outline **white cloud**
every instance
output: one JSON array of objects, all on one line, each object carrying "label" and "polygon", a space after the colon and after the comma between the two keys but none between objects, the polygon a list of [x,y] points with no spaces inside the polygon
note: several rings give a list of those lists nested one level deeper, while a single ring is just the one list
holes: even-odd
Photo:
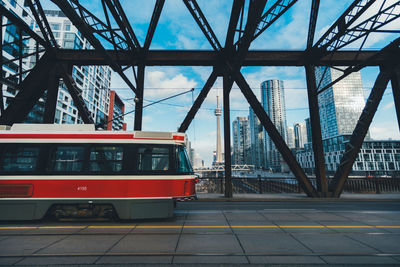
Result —
[{"label": "white cloud", "polygon": [[400,135],[398,125],[397,123],[387,122],[383,122],[379,123],[376,123],[370,127],[371,137],[376,140],[382,140],[393,139],[400,140]]},{"label": "white cloud", "polygon": [[391,109],[394,105],[394,101],[391,102],[386,104],[383,108],[383,109],[388,110],[386,109]]}]

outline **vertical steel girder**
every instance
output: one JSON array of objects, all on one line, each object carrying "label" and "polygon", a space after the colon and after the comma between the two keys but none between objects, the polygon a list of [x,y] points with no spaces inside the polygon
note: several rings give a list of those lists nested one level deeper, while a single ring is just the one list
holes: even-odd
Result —
[{"label": "vertical steel girder", "polygon": [[138,66],[137,81],[137,92],[135,100],[134,129],[136,131],[140,131],[142,128],[143,107],[144,88],[145,70],[145,66],[142,64]]},{"label": "vertical steel girder", "polygon": [[312,3],[310,15],[309,27],[307,41],[307,49],[310,49],[313,45],[314,38],[316,26],[318,15],[320,0],[312,0]]},{"label": "vertical steel girder", "polygon": [[400,131],[400,67],[398,66],[394,68],[393,69],[391,75],[391,82],[394,100],[397,118],[399,129]]},{"label": "vertical steel girder", "polygon": [[244,0],[234,0],[232,7],[232,8],[228,29],[227,34],[225,42],[225,50],[229,50],[229,54],[232,52],[234,43],[234,38],[236,30],[237,25],[242,11],[244,7]]},{"label": "vertical steel girder", "polygon": [[43,94],[46,88],[42,82],[47,80],[48,73],[55,68],[55,63],[52,59],[51,54],[45,53],[40,60],[25,78],[19,86],[20,90],[17,95],[13,98],[11,102],[1,115],[0,120],[0,124],[7,125],[11,125],[17,122],[23,122],[27,115],[32,109],[37,102]]},{"label": "vertical steel girder", "polygon": [[93,31],[87,24],[84,20],[77,15],[73,8],[69,5],[67,1],[61,0],[50,0],[54,3],[64,12],[71,21],[83,35],[91,44],[95,49],[97,51],[104,56],[106,60],[113,70],[117,72],[124,81],[136,95],[137,92],[135,87],[126,76],[123,72],[120,66],[114,62],[114,61],[105,49],[100,42],[94,35]]},{"label": "vertical steel girder", "polygon": [[165,0],[157,0],[155,4],[155,7],[152,16],[147,33],[145,41],[143,48],[147,51],[149,48],[155,32],[161,13],[165,2]]},{"label": "vertical steel girder", "polygon": [[221,51],[222,47],[216,36],[212,30],[204,15],[201,10],[196,1],[197,0],[183,0],[184,3],[200,27],[200,28],[206,37],[213,48],[213,49],[217,51]]},{"label": "vertical steel girder", "polygon": [[228,73],[225,73],[223,77],[223,98],[224,132],[224,154],[225,158],[224,163],[225,169],[224,167],[225,173],[225,197],[232,198],[233,194],[232,185],[232,174],[231,149],[230,116],[230,104],[229,97],[233,82],[231,78]]},{"label": "vertical steel girder", "polygon": [[81,94],[81,93],[72,77],[72,72],[71,74],[72,69],[67,69],[67,67],[60,64],[57,66],[60,74],[66,87],[72,98],[75,106],[77,107],[79,115],[80,115],[82,119],[85,124],[93,124],[95,123],[92,117],[90,112],[86,106]]},{"label": "vertical steel girder", "polygon": [[188,128],[194,117],[204,101],[215,82],[218,76],[218,72],[215,68],[212,73],[210,75],[195,101],[180,126],[178,130],[178,132],[185,132]]},{"label": "vertical steel girder", "polygon": [[307,65],[305,68],[306,74],[307,88],[309,108],[310,119],[311,125],[312,139],[312,143],[314,155],[315,168],[315,172],[317,184],[317,190],[321,196],[327,196],[328,186],[326,177],[325,160],[322,138],[319,109],[318,101],[318,97],[316,85],[315,71],[315,67],[311,65]]},{"label": "vertical steel girder", "polygon": [[345,183],[351,170],[357,155],[361,147],[370,125],[375,114],[378,106],[381,100],[390,78],[390,70],[381,68],[381,70],[376,80],[372,90],[369,96],[366,104],[354,130],[349,142],[346,146],[345,151],[331,183],[329,186],[330,191],[333,192],[333,197],[339,197],[343,189]]},{"label": "vertical steel girder", "polygon": [[290,169],[297,179],[299,184],[305,193],[310,197],[318,197],[317,193],[305,174],[303,170],[290,150],[282,137],[266,113],[262,106],[242,75],[243,74],[238,73],[235,77],[235,81],[262,124],[266,131],[268,132],[269,136],[274,143],[277,149],[281,154],[284,159],[287,163]]},{"label": "vertical steel girder", "polygon": [[49,70],[48,77],[47,94],[45,103],[45,107],[43,121],[45,123],[53,124],[54,123],[56,110],[57,100],[59,88],[59,79],[58,74],[56,68]]},{"label": "vertical steel girder", "polygon": [[[0,68],[1,73],[0,78],[4,78],[2,77],[3,61],[3,18],[4,18],[2,14],[0,16],[0,62],[1,70]],[[3,89],[3,84],[4,83],[0,82],[0,118],[3,114],[4,110],[4,106]]]}]

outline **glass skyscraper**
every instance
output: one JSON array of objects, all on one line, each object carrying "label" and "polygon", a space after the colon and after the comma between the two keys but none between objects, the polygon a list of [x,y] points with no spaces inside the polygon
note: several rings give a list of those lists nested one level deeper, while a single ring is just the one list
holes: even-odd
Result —
[{"label": "glass skyscraper", "polygon": [[233,138],[233,163],[238,165],[245,164],[250,164],[251,160],[250,149],[251,146],[250,135],[249,121],[247,117],[237,117],[233,122],[232,126]]},{"label": "glass skyscraper", "polygon": [[[355,127],[365,105],[365,102],[360,72],[354,72],[348,76],[319,94],[318,98],[320,114],[322,138],[323,139],[331,138],[340,135],[351,135]],[[323,76],[321,84],[321,88],[325,86],[343,74],[341,71],[328,67],[318,67],[315,69],[317,84]]]},{"label": "glass skyscraper", "polygon": [[[262,105],[267,114],[285,141],[287,141],[287,136],[285,106],[284,90],[284,86],[283,81],[279,80],[268,80],[261,83],[261,99]],[[284,169],[286,165],[271,139],[269,137],[267,132],[263,129],[265,154],[266,155],[265,164],[266,168],[275,171],[285,171]]]}]

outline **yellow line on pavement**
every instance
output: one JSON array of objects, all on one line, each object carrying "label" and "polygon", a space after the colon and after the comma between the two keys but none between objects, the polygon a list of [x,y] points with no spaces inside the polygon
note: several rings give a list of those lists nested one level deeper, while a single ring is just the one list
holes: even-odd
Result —
[{"label": "yellow line on pavement", "polygon": [[131,229],[136,227],[131,225],[131,226],[127,225],[129,226],[89,226],[86,228],[91,229]]},{"label": "yellow line on pavement", "polygon": [[37,229],[81,229],[87,227],[85,226],[41,226],[37,227]]},{"label": "yellow line on pavement", "polygon": [[138,226],[135,228],[140,229],[172,229],[181,228],[184,226]]},{"label": "yellow line on pavement", "polygon": [[132,225],[120,225],[102,226],[96,225],[98,226],[0,226],[0,230],[16,230],[49,229],[81,229],[85,228],[92,229],[151,229],[182,229],[180,228],[189,229],[211,229],[238,228],[312,228],[365,228],[369,229],[374,228],[385,228],[400,229],[399,225],[392,226],[378,225],[380,226],[357,225],[325,225],[327,226],[319,225],[184,225],[186,226],[178,225],[171,225],[167,226],[161,225],[140,225],[136,226]]},{"label": "yellow line on pavement", "polygon": [[36,229],[39,227],[0,227],[0,230],[12,230],[27,229]]}]

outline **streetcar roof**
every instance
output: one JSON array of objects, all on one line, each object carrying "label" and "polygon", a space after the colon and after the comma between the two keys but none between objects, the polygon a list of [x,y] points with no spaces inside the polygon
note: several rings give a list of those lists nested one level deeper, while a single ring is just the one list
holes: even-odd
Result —
[{"label": "streetcar roof", "polygon": [[7,126],[0,126],[0,138],[1,142],[8,142],[12,141],[17,142],[32,142],[36,143],[41,142],[50,143],[48,142],[65,143],[82,143],[90,141],[102,143],[106,142],[121,143],[179,143],[184,144],[186,141],[186,137],[185,133],[171,132],[130,131],[107,131],[103,130],[97,131],[93,124],[75,124],[71,125],[65,124],[15,124],[11,127]]}]

